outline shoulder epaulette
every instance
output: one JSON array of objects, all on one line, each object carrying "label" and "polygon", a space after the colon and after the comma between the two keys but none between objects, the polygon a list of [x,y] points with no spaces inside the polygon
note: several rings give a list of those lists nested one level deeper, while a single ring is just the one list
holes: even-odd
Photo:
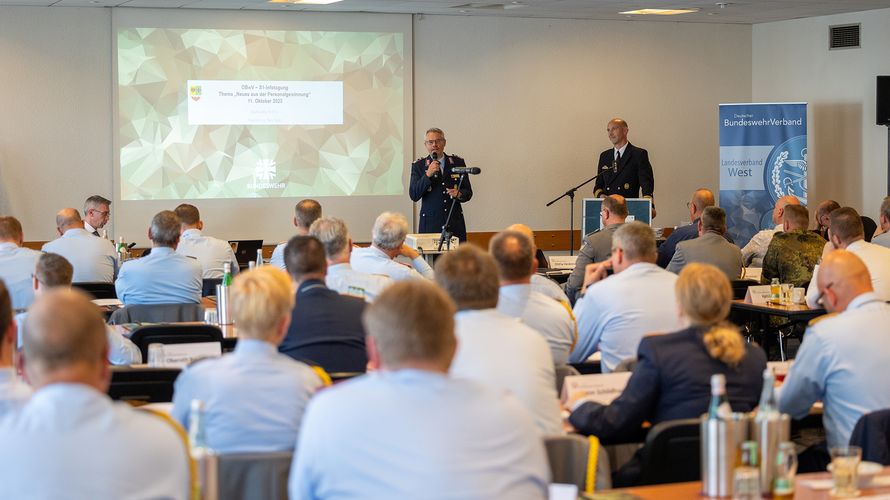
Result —
[{"label": "shoulder epaulette", "polygon": [[837,316],[838,312],[831,312],[833,313],[828,313],[824,315],[814,318],[808,322],[808,326],[813,326],[820,322],[824,320],[832,317]]}]

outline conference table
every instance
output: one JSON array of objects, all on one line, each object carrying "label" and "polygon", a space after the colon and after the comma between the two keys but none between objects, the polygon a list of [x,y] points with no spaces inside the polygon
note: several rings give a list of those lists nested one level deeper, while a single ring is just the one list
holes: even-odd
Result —
[{"label": "conference table", "polygon": [[[781,361],[785,361],[784,345],[779,338],[780,330],[798,325],[807,323],[813,319],[826,314],[826,310],[822,308],[811,308],[804,304],[797,304],[779,303],[770,301],[762,304],[757,304],[740,299],[731,301],[731,312],[737,323],[755,323],[764,334],[762,341],[763,347],[769,356],[769,343],[774,334],[778,344]],[[785,320],[782,324],[775,325],[770,321],[773,316]],[[740,316],[743,320],[737,320]]]},{"label": "conference table", "polygon": [[[710,498],[705,496],[701,493],[702,485],[701,481],[626,488],[605,491],[581,498],[621,498],[647,500],[658,500],[667,499],[676,500]],[[831,485],[831,474],[827,472],[799,474],[795,480],[794,500],[827,500],[833,498],[830,493]],[[890,467],[885,467],[874,479],[870,487],[861,489],[860,499],[877,495],[890,495]],[[880,498],[889,498],[884,496]]]}]

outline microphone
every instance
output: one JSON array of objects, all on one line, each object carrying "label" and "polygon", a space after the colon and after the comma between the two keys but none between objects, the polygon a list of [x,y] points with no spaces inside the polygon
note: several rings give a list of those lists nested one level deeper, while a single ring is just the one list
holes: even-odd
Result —
[{"label": "microphone", "polygon": [[[438,161],[437,154],[434,150],[431,154],[431,157],[433,161]],[[440,177],[441,171],[441,163],[440,166],[440,171],[437,172],[433,174],[433,178],[437,178]]]},{"label": "microphone", "polygon": [[461,174],[470,174],[475,175],[481,173],[481,168],[477,167],[452,167],[451,170],[452,173]]}]

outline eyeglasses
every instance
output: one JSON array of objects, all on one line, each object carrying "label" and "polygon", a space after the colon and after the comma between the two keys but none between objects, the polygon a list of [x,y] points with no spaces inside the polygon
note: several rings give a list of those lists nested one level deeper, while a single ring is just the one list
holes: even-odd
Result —
[{"label": "eyeglasses", "polygon": [[445,143],[445,138],[440,138],[442,139],[428,140],[424,141],[425,146],[426,145],[431,145]]},{"label": "eyeglasses", "polygon": [[824,297],[826,292],[833,286],[833,282],[831,282],[823,288],[823,289],[820,293],[816,301],[816,303],[823,307],[825,306],[824,301]]},{"label": "eyeglasses", "polygon": [[110,214],[110,211],[103,211],[96,209],[90,209],[91,212],[95,212],[100,214],[101,216],[106,217]]}]

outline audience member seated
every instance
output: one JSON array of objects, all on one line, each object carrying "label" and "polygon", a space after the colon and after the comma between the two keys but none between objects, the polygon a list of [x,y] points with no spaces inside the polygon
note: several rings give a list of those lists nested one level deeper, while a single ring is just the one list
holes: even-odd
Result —
[{"label": "audience member seated", "polygon": [[536,265],[533,243],[526,235],[516,231],[505,231],[494,236],[490,242],[490,251],[497,264],[500,286],[497,308],[499,312],[517,318],[539,332],[548,343],[554,365],[562,365],[566,364],[577,337],[577,328],[574,318],[568,305],[556,301],[533,290],[531,284],[531,276],[535,273]]},{"label": "audience member seated", "polygon": [[0,216],[0,277],[5,283],[12,300],[12,306],[15,311],[25,310],[33,300],[33,290],[31,284],[31,276],[41,252],[36,251],[22,246],[24,240],[22,226],[16,218],[9,216]]},{"label": "audience member seated", "polygon": [[117,296],[125,305],[146,304],[201,303],[202,273],[201,265],[194,259],[174,252],[180,240],[180,219],[173,211],[165,210],[154,216],[147,234],[152,243],[152,250],[149,256],[127,261],[121,266],[118,278],[115,284]]},{"label": "audience member seated", "polygon": [[364,273],[351,268],[350,260],[353,244],[345,222],[337,218],[322,218],[315,221],[310,228],[310,235],[316,237],[323,244],[327,261],[327,272],[325,283],[331,289],[341,294],[362,298],[368,302],[372,302],[386,287],[393,283],[392,279],[387,276]]},{"label": "audience member seated", "polygon": [[675,253],[667,267],[668,271],[678,273],[688,264],[694,262],[704,263],[713,265],[725,273],[728,279],[735,280],[741,276],[743,265],[741,251],[736,245],[726,240],[724,236],[726,232],[726,213],[721,207],[708,207],[703,210],[698,222],[699,237],[678,243]]},{"label": "audience member seated", "polygon": [[319,500],[336,498],[403,499],[431,496],[446,498],[507,499],[546,499],[549,473],[545,451],[528,412],[510,395],[470,381],[449,379],[448,372],[457,344],[454,333],[454,306],[445,294],[430,282],[412,280],[391,285],[370,306],[364,320],[368,333],[368,352],[376,372],[324,390],[312,399],[304,419],[289,482],[290,498]]},{"label": "audience member seated", "polygon": [[110,217],[110,208],[111,200],[99,195],[94,195],[89,197],[85,201],[83,210],[84,218],[84,227],[87,232],[97,237],[105,237],[99,231],[103,229],[109,221]]},{"label": "audience member seated", "polygon": [[833,200],[826,200],[819,204],[816,211],[816,227],[814,231],[827,241],[829,239],[828,232],[830,225],[830,216],[831,212],[841,207],[839,203]]},{"label": "audience member seated", "polygon": [[880,234],[875,235],[872,239],[872,243],[885,247],[890,248],[890,195],[883,200],[880,209],[879,224],[880,230]]},{"label": "audience member seated", "polygon": [[81,292],[60,288],[41,295],[31,308],[27,319],[23,355],[24,373],[36,391],[24,407],[0,420],[0,464],[0,481],[5,498],[53,499],[58,498],[150,498],[183,499],[190,498],[191,489],[187,448],[182,432],[164,418],[134,409],[125,403],[114,403],[106,394],[110,378],[104,321],[97,307]]},{"label": "audience member seated", "polygon": [[313,236],[295,236],[288,242],[285,252],[287,270],[296,288],[296,305],[293,309],[291,322],[286,336],[279,346],[280,352],[295,359],[318,365],[330,372],[365,372],[367,363],[364,328],[360,320],[366,304],[362,299],[341,295],[325,286],[326,261],[323,245]]},{"label": "audience member seated", "polygon": [[0,419],[7,413],[17,409],[27,401],[32,392],[30,387],[18,377],[15,366],[16,342],[16,326],[11,305],[11,298],[4,282],[0,279]]},{"label": "audience member seated", "polygon": [[[561,287],[553,280],[546,276],[536,273],[531,276],[531,286],[533,290],[555,300],[568,304],[570,304],[567,296]],[[536,246],[534,233],[529,226],[522,224],[511,224],[506,230],[520,232],[530,239],[535,250],[536,260],[541,260],[537,257],[540,251]]]},{"label": "audience member seated", "polygon": [[[887,341],[887,326],[890,322],[890,305],[874,293],[869,272],[862,260],[850,251],[836,250],[825,256],[812,286],[818,289],[821,303],[830,313],[811,322],[792,366],[777,395],[779,409],[797,419],[805,417],[816,400],[824,403],[823,419],[828,447],[848,445],[854,425],[864,413],[890,407],[890,379],[883,375],[890,362],[890,345]],[[810,450],[810,462],[817,468],[829,462],[824,446]],[[832,212],[831,235],[840,229],[835,214],[843,208]]]},{"label": "audience member seated", "polygon": [[56,225],[60,237],[43,245],[42,251],[54,253],[60,255],[70,262],[74,270],[73,281],[78,283],[85,282],[94,282],[113,283],[118,270],[119,258],[114,245],[111,241],[103,238],[96,238],[84,228],[84,224],[77,210],[73,208],[64,208],[56,214]]},{"label": "audience member seated", "polygon": [[[746,344],[736,327],[726,322],[732,298],[731,286],[724,273],[709,264],[692,263],[683,269],[676,283],[676,293],[681,315],[689,326],[673,334],[645,336],[641,341],[637,355],[638,362],[623,393],[608,406],[589,401],[576,401],[569,421],[579,432],[606,440],[619,440],[638,435],[645,421],[653,425],[669,420],[695,418],[707,412],[710,399],[710,379],[713,374],[725,374],[728,400],[734,411],[748,412],[754,409],[758,402],[766,360],[763,350],[756,345]],[[640,453],[619,471],[613,483],[617,487],[633,485],[640,474]]]},{"label": "audience member seated", "polygon": [[[372,229],[372,246],[365,248],[356,248],[352,253],[350,261],[353,268],[363,273],[385,275],[396,281],[408,279],[434,279],[433,270],[416,250],[404,244],[409,228],[407,220],[403,215],[392,212],[384,212],[376,219]],[[404,256],[411,260],[412,265],[408,266],[393,260],[400,256]]]},{"label": "audience member seated", "polygon": [[238,329],[238,342],[233,353],[195,363],[184,369],[175,382],[172,416],[187,429],[191,402],[194,398],[203,402],[206,444],[217,453],[271,452],[293,450],[303,415],[310,398],[323,383],[311,367],[276,352],[288,329],[294,304],[291,280],[285,272],[273,266],[266,266],[242,274],[235,278],[230,294],[233,319]]},{"label": "audience member seated", "polygon": [[[858,256],[865,265],[871,278],[872,287],[874,291],[881,300],[890,301],[890,249],[864,241],[864,231],[861,218],[854,208],[844,207],[831,212],[830,218],[829,241],[825,244],[822,257],[823,263],[828,254],[838,249],[844,249]],[[820,292],[815,283],[821,266],[815,266],[813,276],[807,292],[807,304],[812,308],[820,307],[818,301]]]},{"label": "audience member seated", "polygon": [[189,204],[181,204],[174,210],[181,222],[181,230],[180,241],[176,248],[177,253],[197,260],[201,266],[203,279],[221,279],[224,275],[224,265],[227,261],[231,267],[231,272],[234,276],[239,270],[238,262],[230,244],[226,241],[202,234],[204,224],[200,217],[199,208]]},{"label": "audience member seated", "polygon": [[744,263],[747,266],[758,268],[763,267],[763,259],[774,234],[783,230],[782,222],[785,205],[800,205],[798,198],[792,195],[787,195],[778,199],[773,210],[772,219],[773,224],[776,224],[775,228],[761,230],[753,236],[741,251]]},{"label": "audience member seated", "polygon": [[699,235],[698,223],[704,209],[716,205],[714,194],[711,190],[704,188],[700,188],[694,192],[690,201],[686,203],[691,222],[690,224],[677,227],[658,248],[658,255],[656,264],[665,269],[671,261],[675,253],[677,244],[684,241],[697,238]]},{"label": "audience member seated", "polygon": [[451,377],[471,379],[497,390],[506,390],[515,395],[534,416],[541,435],[564,434],[556,391],[554,363],[544,336],[515,318],[497,311],[499,292],[497,268],[492,257],[476,246],[467,244],[442,256],[436,263],[436,280],[457,304],[458,311],[455,317],[458,346],[450,371]]},{"label": "audience member seated", "polygon": [[613,194],[602,199],[602,209],[600,213],[602,227],[586,236],[578,254],[575,267],[568,279],[565,286],[566,294],[574,304],[576,297],[583,283],[585,269],[588,264],[604,261],[610,258],[612,237],[616,229],[625,223],[628,214],[628,210],[625,198],[621,195]]},{"label": "audience member seated", "polygon": [[[294,210],[293,224],[296,229],[296,236],[305,236],[309,234],[309,230],[313,222],[322,217],[322,207],[318,201],[311,199],[304,199],[297,203]],[[284,252],[287,242],[286,241],[276,246],[270,259],[270,264],[278,267],[283,270],[286,268]]]},{"label": "audience member seated", "polygon": [[[45,253],[40,256],[35,266],[32,281],[35,298],[54,288],[60,288],[67,289],[71,287],[73,270],[71,264],[62,256],[52,253]],[[115,365],[125,365],[138,364],[142,362],[141,352],[137,346],[111,325],[106,326],[106,336],[108,344],[108,362]],[[18,325],[18,349],[22,348],[24,338],[26,334],[25,328],[28,311],[16,314],[16,321]]]},{"label": "audience member seated", "polygon": [[821,258],[825,241],[817,233],[808,230],[809,220],[807,208],[799,205],[789,205],[784,208],[783,221],[783,231],[775,234],[769,246],[764,259],[761,279],[762,283],[770,283],[773,278],[778,278],[781,283],[789,283],[797,287],[804,287],[808,285],[812,277],[813,269]]},{"label": "audience member seated", "polygon": [[[569,359],[570,363],[581,363],[597,351],[602,353],[602,372],[611,372],[623,360],[635,357],[640,340],[646,333],[678,330],[681,326],[677,313],[677,308],[674,288],[678,276],[655,265],[656,245],[654,233],[649,226],[641,222],[630,222],[618,229],[613,236],[611,260],[588,265],[580,297],[573,310],[578,323],[579,339]],[[609,268],[615,272],[612,276],[606,277]]]}]

